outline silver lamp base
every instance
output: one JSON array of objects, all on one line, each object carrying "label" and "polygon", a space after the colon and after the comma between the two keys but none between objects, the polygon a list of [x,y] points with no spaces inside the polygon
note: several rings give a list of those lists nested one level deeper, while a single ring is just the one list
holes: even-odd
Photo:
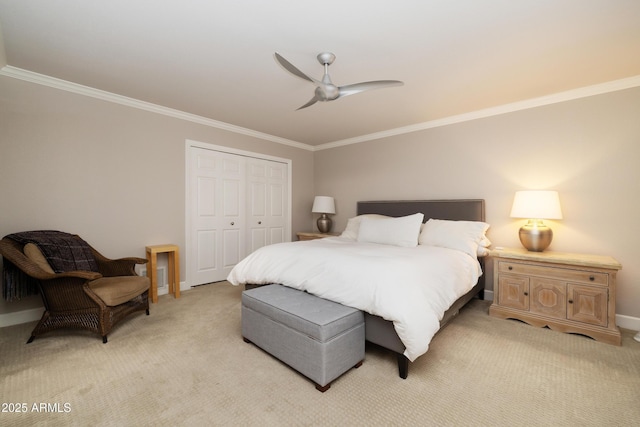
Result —
[{"label": "silver lamp base", "polygon": [[519,231],[519,237],[522,244],[527,250],[535,252],[543,252],[550,244],[553,237],[553,233],[551,229],[544,224],[542,220],[529,220],[528,223],[521,227]]},{"label": "silver lamp base", "polygon": [[332,220],[328,217],[326,213],[324,213],[318,218],[317,223],[318,230],[322,233],[329,233],[331,229],[332,225]]}]

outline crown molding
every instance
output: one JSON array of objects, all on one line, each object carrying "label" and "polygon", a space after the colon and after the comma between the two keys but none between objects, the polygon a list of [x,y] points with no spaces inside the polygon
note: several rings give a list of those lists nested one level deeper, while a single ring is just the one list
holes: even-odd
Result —
[{"label": "crown molding", "polygon": [[631,77],[557,93],[545,96],[484,109],[407,126],[370,134],[323,144],[314,147],[314,151],[318,151],[333,148],[380,139],[433,128],[504,114],[573,100],[632,88],[640,87],[640,75]]},{"label": "crown molding", "polygon": [[7,65],[0,69],[0,75],[18,79],[41,85],[98,99],[171,117],[223,130],[306,150],[313,151],[313,146],[295,141],[260,132],[193,114],[155,104],[135,99],[56,78]]},{"label": "crown molding", "polygon": [[640,75],[557,93],[545,96],[475,111],[379,132],[327,143],[314,146],[268,134],[174,109],[127,97],[7,65],[0,69],[0,75],[18,79],[123,105],[219,129],[285,145],[313,152],[381,139],[453,124],[510,113],[552,104],[628,89],[640,86]]}]

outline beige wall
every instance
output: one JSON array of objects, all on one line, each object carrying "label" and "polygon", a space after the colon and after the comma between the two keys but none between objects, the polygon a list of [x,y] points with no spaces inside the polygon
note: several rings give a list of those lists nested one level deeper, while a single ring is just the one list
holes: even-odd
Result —
[{"label": "beige wall", "polygon": [[2,28],[0,26],[0,68],[4,67],[7,63],[6,58],[5,45],[4,45]]},{"label": "beige wall", "polygon": [[[523,222],[508,217],[514,191],[529,188],[551,188],[559,190],[565,218],[552,223],[555,234],[552,250],[610,254],[624,265],[619,275],[618,314],[640,317],[640,268],[636,241],[640,235],[640,172],[636,165],[640,159],[640,92],[638,88],[337,148],[311,152],[17,80],[0,75],[0,236],[23,229],[50,228],[78,232],[107,256],[144,256],[144,245],[175,241],[184,251],[185,237],[185,139],[192,140],[293,159],[293,232],[312,229],[313,221],[309,212],[314,194],[334,195],[337,205],[334,230],[341,230],[355,211],[356,200],[386,199],[485,198],[488,222],[492,224],[489,235],[497,246],[519,246],[517,230]],[[16,303],[0,303],[0,314],[40,305],[38,298]]]},{"label": "beige wall", "polygon": [[[55,229],[77,233],[108,257],[145,256],[144,247],[149,244],[176,243],[185,253],[185,143],[187,139],[280,157],[292,160],[292,232],[307,228],[312,220],[310,209],[313,198],[313,156],[312,152],[177,119],[6,77],[0,75],[0,237],[13,232],[35,229]],[[0,314],[40,305],[38,297],[15,303],[6,303],[0,299]],[[181,277],[185,280],[185,259],[181,258]]]},{"label": "beige wall", "polygon": [[640,265],[639,261],[640,213],[640,88],[631,89],[427,130],[373,141],[315,152],[315,192],[336,197],[335,229],[342,230],[348,218],[354,215],[357,200],[479,198],[486,199],[486,217],[491,226],[489,236],[496,246],[521,247],[516,232],[525,221],[509,218],[514,191],[524,189],[555,189],[559,191],[564,215],[564,220],[550,222],[554,231],[554,239],[550,250],[601,254],[613,256],[624,266],[618,277],[617,313],[640,318]]}]

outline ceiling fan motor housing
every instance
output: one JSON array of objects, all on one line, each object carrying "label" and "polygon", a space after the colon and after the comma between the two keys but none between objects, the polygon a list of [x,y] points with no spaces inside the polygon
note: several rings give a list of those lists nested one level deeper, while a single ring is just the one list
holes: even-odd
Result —
[{"label": "ceiling fan motor housing", "polygon": [[315,92],[316,98],[320,101],[329,101],[338,98],[340,93],[338,87],[332,84],[324,84],[324,85],[316,87]]},{"label": "ceiling fan motor housing", "polygon": [[317,55],[317,60],[323,65],[331,65],[334,61],[336,57],[333,53],[328,52],[324,52]]}]

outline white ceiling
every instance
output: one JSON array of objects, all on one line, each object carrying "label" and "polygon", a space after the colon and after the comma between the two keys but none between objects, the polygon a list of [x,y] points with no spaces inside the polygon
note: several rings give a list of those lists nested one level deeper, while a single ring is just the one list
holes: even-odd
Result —
[{"label": "white ceiling", "polygon": [[[640,75],[640,0],[275,0],[0,0],[0,22],[8,65],[223,122],[281,138],[314,146],[409,126],[538,97]],[[323,71],[315,56],[322,51],[331,51],[338,57],[329,70],[336,85],[383,79],[403,80],[405,85],[366,92],[296,111],[313,96],[313,85],[288,73],[273,59],[276,51],[304,72],[319,79]]]}]

